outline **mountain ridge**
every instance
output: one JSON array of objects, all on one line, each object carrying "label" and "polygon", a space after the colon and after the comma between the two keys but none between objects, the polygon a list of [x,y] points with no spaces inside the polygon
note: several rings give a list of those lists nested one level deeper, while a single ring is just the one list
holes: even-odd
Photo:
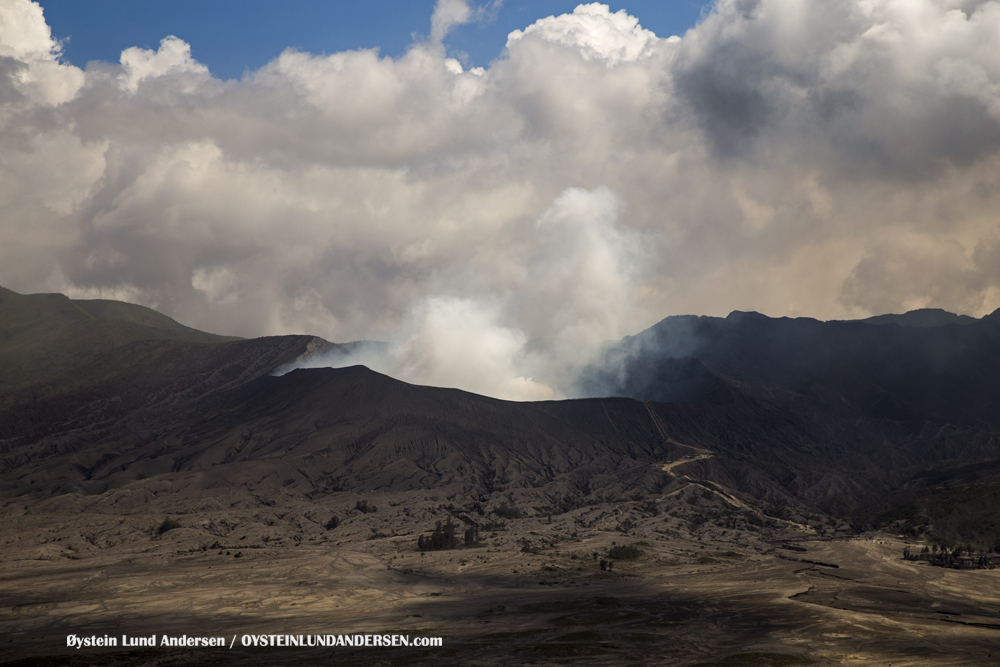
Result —
[{"label": "mountain ridge", "polygon": [[575,396],[613,394],[652,399],[670,395],[670,388],[639,380],[643,367],[663,359],[697,359],[714,379],[704,376],[703,381],[720,383],[751,396],[789,406],[811,407],[848,417],[886,418],[903,421],[929,419],[939,421],[983,420],[1000,425],[1000,330],[993,315],[960,326],[896,326],[863,321],[822,321],[809,318],[770,318],[760,314],[735,311],[725,318],[690,316],[668,317],[642,332],[611,345],[601,359],[585,370],[572,392]]},{"label": "mountain ridge", "polygon": [[[607,368],[592,367],[590,380],[619,382],[614,391],[568,401],[507,402],[452,389],[410,385],[361,367],[282,370],[350,349],[309,335],[208,342],[161,337],[157,328],[131,321],[113,322],[117,336],[85,338],[93,347],[73,363],[72,376],[8,391],[0,417],[0,497],[53,504],[55,498],[111,498],[145,489],[186,489],[183,502],[206,503],[216,488],[228,488],[249,503],[302,501],[346,493],[415,493],[423,489],[476,498],[510,497],[541,506],[569,506],[627,498],[661,498],[693,486],[728,503],[774,517],[821,513],[860,524],[875,521],[870,508],[892,508],[896,493],[933,484],[993,483],[973,471],[1000,465],[1000,430],[994,418],[1000,387],[1000,335],[991,322],[925,327],[767,317],[738,311],[725,318],[671,317],[608,350]],[[45,295],[36,299],[36,325],[47,317],[63,328],[109,326],[68,300]],[[978,379],[951,403],[943,399],[967,378]],[[27,336],[25,332],[0,339],[0,355]],[[171,497],[153,495],[148,502],[169,509]],[[121,312],[115,304],[85,304],[93,310]],[[920,355],[933,348],[940,353],[936,366]],[[38,350],[62,338],[37,336]],[[18,328],[10,320],[0,323],[0,332]],[[130,319],[153,317],[126,309]],[[673,472],[676,461],[685,461],[682,475]],[[981,390],[980,402],[961,403]],[[913,367],[893,374],[904,359]]]}]

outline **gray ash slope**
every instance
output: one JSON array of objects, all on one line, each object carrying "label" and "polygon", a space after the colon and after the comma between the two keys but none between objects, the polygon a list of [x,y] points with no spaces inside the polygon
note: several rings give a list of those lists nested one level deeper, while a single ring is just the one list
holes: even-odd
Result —
[{"label": "gray ash slope", "polygon": [[[57,434],[6,452],[4,492],[39,499],[70,493],[98,495],[122,488],[181,480],[197,473],[207,495],[222,487],[245,488],[259,498],[316,497],[336,492],[387,493],[434,489],[476,497],[534,488],[555,503],[585,504],[626,496],[660,494],[672,488],[678,478],[662,470],[663,464],[708,450],[715,456],[700,463],[699,478],[739,491],[750,503],[767,499],[779,504],[796,503],[796,493],[773,480],[774,456],[762,462],[751,452],[768,449],[758,435],[791,442],[812,452],[821,450],[800,425],[769,408],[745,400],[740,410],[710,406],[676,406],[623,399],[587,399],[567,402],[519,403],[502,401],[452,389],[412,386],[358,366],[341,369],[300,369],[279,377],[261,376],[232,391],[211,393],[192,405],[167,412],[137,411],[88,437]],[[798,476],[786,463],[783,473],[804,489],[816,482]],[[813,466],[831,471],[836,462],[828,461]]]},{"label": "gray ash slope", "polygon": [[[530,403],[505,402],[456,390],[408,385],[363,368],[297,370],[275,378],[270,371],[334,346],[315,337],[293,336],[248,340],[167,338],[127,304],[103,308],[92,323],[52,295],[13,296],[16,309],[0,326],[23,347],[0,353],[45,358],[45,345],[58,346],[63,339],[38,336],[25,348],[32,326],[48,330],[71,314],[75,334],[92,341],[63,372],[49,364],[45,381],[33,384],[22,375],[6,396],[0,423],[0,499],[74,508],[86,498],[146,498],[162,512],[225,492],[261,506],[321,499],[337,493],[395,493],[437,489],[470,498],[528,496],[551,508],[662,496],[694,482],[737,506],[775,516],[817,511],[861,521],[896,520],[890,513],[917,488],[993,483],[993,470],[1000,470],[997,421],[1000,349],[993,320],[921,328],[887,324],[774,320],[750,313],[725,318],[671,318],[621,345],[609,358],[624,362],[625,376],[609,368],[591,370],[591,378],[620,380],[612,392],[630,396]],[[931,523],[926,507],[908,519],[915,529]],[[973,383],[957,402],[944,388]],[[919,356],[935,344],[939,361]],[[677,471],[664,465],[689,460]]]},{"label": "gray ash slope", "polygon": [[[1000,539],[1000,526],[987,526],[985,530],[955,529],[955,525],[975,523],[960,515],[989,513],[1000,508],[1000,441],[1000,310],[978,320],[930,308],[898,315],[882,315],[865,320],[824,322],[807,318],[771,318],[755,313],[735,312],[724,318],[687,316],[669,317],[645,331],[609,346],[602,360],[584,371],[575,390],[577,395],[622,395],[638,399],[726,405],[743,395],[813,424],[808,430],[832,457],[839,452],[856,466],[867,468],[858,484],[877,492],[837,498],[835,491],[811,496],[827,509],[852,515],[862,524],[901,527],[916,535],[935,524],[954,541],[966,537],[992,545]],[[924,495],[938,500],[915,502]],[[852,451],[850,442],[865,443]]]},{"label": "gray ash slope", "polygon": [[[275,367],[338,347],[312,336],[285,336],[247,340],[213,335],[188,328],[161,314],[141,306],[113,301],[73,301],[60,294],[20,295],[0,287],[0,452],[9,453],[50,438],[87,442],[99,441],[107,428],[122,430],[131,421],[186,411],[207,395],[232,389],[272,371]],[[17,465],[17,456],[6,459],[5,466]]]}]

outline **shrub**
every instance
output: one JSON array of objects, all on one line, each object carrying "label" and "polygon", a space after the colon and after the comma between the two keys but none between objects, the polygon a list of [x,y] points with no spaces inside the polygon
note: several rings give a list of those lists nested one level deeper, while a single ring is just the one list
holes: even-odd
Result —
[{"label": "shrub", "polygon": [[329,520],[324,526],[326,530],[333,530],[339,526],[340,520],[337,515],[333,515]]},{"label": "shrub", "polygon": [[171,530],[181,527],[180,523],[168,517],[160,524],[156,531],[156,535],[161,535]]},{"label": "shrub", "polygon": [[442,550],[455,549],[460,545],[456,533],[457,526],[449,518],[447,523],[443,527],[440,521],[437,522],[435,530],[430,536],[426,537],[423,535],[418,536],[418,549],[422,551],[429,550]]},{"label": "shrub", "polygon": [[504,519],[512,520],[521,518],[523,516],[520,510],[517,509],[506,504],[502,504],[494,509],[493,513],[497,516]]},{"label": "shrub", "polygon": [[608,559],[626,560],[639,558],[643,552],[635,545],[618,545],[610,547],[608,554]]},{"label": "shrub", "polygon": [[359,500],[356,504],[355,509],[365,514],[377,512],[377,508],[374,504],[370,504],[365,500]]}]

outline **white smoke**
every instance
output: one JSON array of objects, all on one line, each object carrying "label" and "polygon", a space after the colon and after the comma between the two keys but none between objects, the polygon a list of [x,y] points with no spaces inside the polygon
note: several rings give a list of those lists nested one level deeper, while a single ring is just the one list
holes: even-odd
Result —
[{"label": "white smoke", "polygon": [[[603,187],[593,192],[569,188],[529,229],[517,254],[491,257],[488,270],[473,263],[452,282],[447,295],[432,296],[416,304],[405,317],[391,344],[383,348],[363,347],[345,357],[340,351],[313,358],[298,367],[345,366],[360,363],[411,383],[456,387],[509,400],[537,400],[561,398],[583,364],[592,361],[604,342],[621,337],[624,327],[636,324],[636,275],[642,262],[639,238],[618,224],[620,202],[611,191]],[[497,261],[507,264],[504,271],[495,271]]]}]

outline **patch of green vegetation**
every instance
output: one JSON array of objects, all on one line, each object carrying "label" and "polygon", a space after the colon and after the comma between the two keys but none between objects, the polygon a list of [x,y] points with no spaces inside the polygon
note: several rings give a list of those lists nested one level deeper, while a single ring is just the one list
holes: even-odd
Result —
[{"label": "patch of green vegetation", "polygon": [[608,552],[608,558],[616,560],[632,560],[637,559],[642,555],[642,551],[635,545],[620,545],[612,546]]},{"label": "patch of green vegetation", "polygon": [[441,521],[437,521],[435,529],[431,535],[426,537],[422,534],[418,535],[417,547],[419,551],[432,550],[447,550],[459,548],[459,541],[456,533],[457,527],[449,517],[446,524],[442,525]]}]

